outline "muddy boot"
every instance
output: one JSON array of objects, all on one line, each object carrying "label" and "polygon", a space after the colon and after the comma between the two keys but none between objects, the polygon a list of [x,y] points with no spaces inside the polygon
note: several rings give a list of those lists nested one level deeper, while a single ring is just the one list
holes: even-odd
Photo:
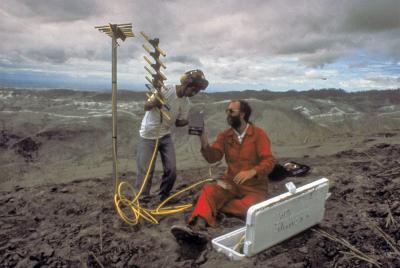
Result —
[{"label": "muddy boot", "polygon": [[208,243],[211,239],[211,237],[206,233],[208,232],[200,231],[195,231],[190,228],[191,227],[185,226],[175,225],[171,227],[171,232],[174,236],[179,244],[184,244],[182,243],[188,244],[203,245]]},{"label": "muddy boot", "polygon": [[193,231],[198,232],[207,232],[207,222],[202,217],[198,216],[196,216],[189,224],[189,226]]}]

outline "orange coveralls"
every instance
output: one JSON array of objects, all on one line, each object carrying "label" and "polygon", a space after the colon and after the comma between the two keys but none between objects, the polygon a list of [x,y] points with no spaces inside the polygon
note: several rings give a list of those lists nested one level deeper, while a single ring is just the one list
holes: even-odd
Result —
[{"label": "orange coveralls", "polygon": [[[230,214],[238,216],[244,216],[250,206],[266,199],[268,188],[268,175],[272,170],[275,164],[275,159],[271,152],[270,142],[268,137],[264,130],[250,123],[241,145],[232,127],[219,134],[215,142],[206,148],[202,148],[201,152],[204,157],[210,164],[221,160],[224,155],[228,167],[221,179],[222,181],[230,186],[224,188],[216,183],[211,183],[204,185],[200,194],[199,198],[193,211],[189,218],[189,223],[197,216],[204,218],[211,227],[217,227],[216,216],[218,210]],[[232,179],[241,171],[252,169],[253,167],[257,172],[256,176],[246,181],[242,184],[236,184]]]}]

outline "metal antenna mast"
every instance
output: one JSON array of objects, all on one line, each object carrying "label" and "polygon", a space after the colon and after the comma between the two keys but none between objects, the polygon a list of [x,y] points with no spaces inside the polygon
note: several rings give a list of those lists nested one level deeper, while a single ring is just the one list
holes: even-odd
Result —
[{"label": "metal antenna mast", "polygon": [[125,42],[125,38],[134,37],[132,30],[132,23],[126,23],[124,24],[110,24],[102,26],[95,26],[95,28],[111,37],[112,39],[112,134],[113,156],[113,176],[115,183],[115,189],[116,191],[118,186],[117,171],[117,109],[117,46],[120,46],[117,42],[118,38]]}]

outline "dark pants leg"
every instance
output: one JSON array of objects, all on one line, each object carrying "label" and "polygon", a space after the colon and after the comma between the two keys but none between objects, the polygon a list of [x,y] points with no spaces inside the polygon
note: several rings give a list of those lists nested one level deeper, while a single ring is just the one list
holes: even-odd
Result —
[{"label": "dark pants leg", "polygon": [[159,147],[159,151],[161,155],[161,158],[163,166],[163,174],[160,186],[160,195],[164,196],[168,196],[173,187],[177,176],[176,171],[176,158],[175,153],[174,146],[171,135],[168,134],[160,139]]}]

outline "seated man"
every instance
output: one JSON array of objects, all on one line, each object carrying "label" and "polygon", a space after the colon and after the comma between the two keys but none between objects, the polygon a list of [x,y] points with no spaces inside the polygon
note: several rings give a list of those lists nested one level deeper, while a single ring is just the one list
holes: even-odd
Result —
[{"label": "seated man", "polygon": [[249,207],[266,199],[267,191],[268,175],[274,167],[275,160],[271,152],[270,143],[266,133],[261,129],[249,121],[251,113],[251,108],[248,103],[242,100],[235,100],[230,102],[226,111],[227,115],[227,122],[231,127],[225,130],[217,136],[216,141],[210,146],[208,143],[207,135],[204,130],[200,137],[201,143],[201,152],[205,159],[210,163],[214,163],[221,160],[225,156],[228,167],[221,179],[214,183],[206,184],[203,188],[194,209],[189,218],[189,227],[177,226],[173,226],[171,231],[178,240],[194,238],[198,237],[198,232],[208,226],[217,227],[216,216],[218,211],[237,216],[245,216]]}]

